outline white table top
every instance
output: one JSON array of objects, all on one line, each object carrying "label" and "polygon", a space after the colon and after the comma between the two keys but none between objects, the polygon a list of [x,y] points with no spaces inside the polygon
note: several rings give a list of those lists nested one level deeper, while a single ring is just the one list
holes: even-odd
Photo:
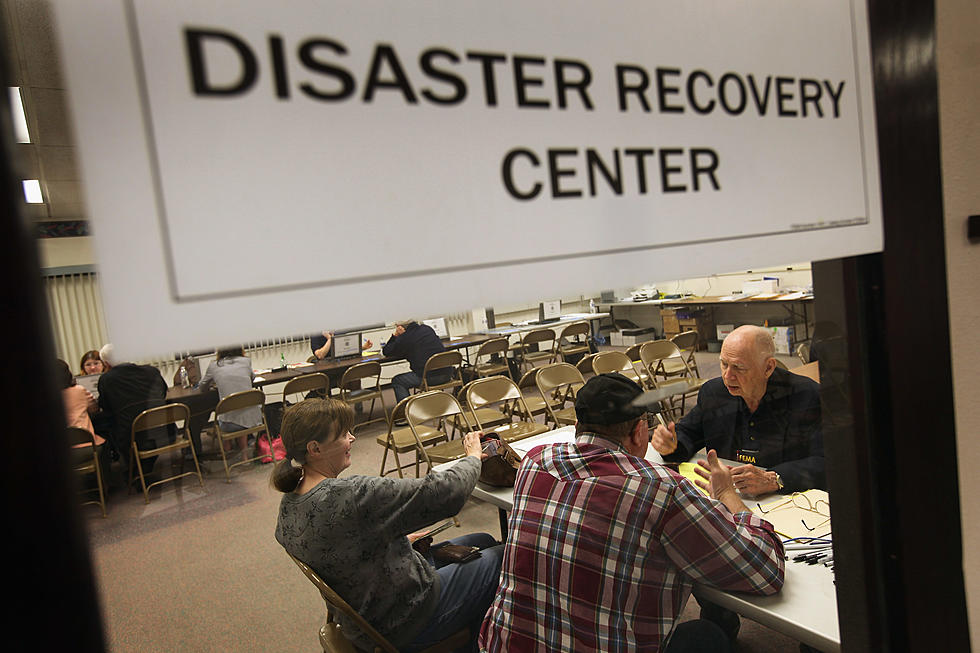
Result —
[{"label": "white table top", "polygon": [[501,327],[476,331],[475,333],[486,335],[497,335],[501,336],[517,334],[541,328],[558,328],[563,327],[571,323],[576,322],[596,320],[609,317],[610,313],[574,313],[562,315],[557,321],[542,324],[516,324],[512,326]]},{"label": "white table top", "polygon": [[[716,603],[825,652],[840,651],[840,645],[836,592],[832,570],[819,564],[813,565],[791,561],[798,552],[790,551],[786,562],[784,587],[778,595],[766,597],[727,592],[712,588],[700,587],[699,591]],[[561,428],[511,444],[517,453],[522,455],[535,446],[557,442],[567,442],[574,438],[574,425]],[[513,507],[513,488],[495,488],[479,482],[471,495],[509,512]],[[661,455],[650,446],[645,457],[653,462],[662,462]],[[436,465],[435,470],[445,469],[458,461]]]}]

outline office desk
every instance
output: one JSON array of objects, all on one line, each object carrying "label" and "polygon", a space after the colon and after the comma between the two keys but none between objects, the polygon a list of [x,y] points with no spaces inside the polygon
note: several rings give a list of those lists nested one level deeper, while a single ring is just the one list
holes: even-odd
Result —
[{"label": "office desk", "polygon": [[653,300],[660,303],[661,308],[681,309],[686,308],[705,308],[711,311],[714,307],[725,306],[776,305],[783,309],[790,315],[794,324],[801,323],[804,330],[802,340],[808,340],[810,336],[809,313],[808,308],[813,302],[813,295],[801,295],[797,292],[769,297],[744,297],[732,296],[722,297],[718,296],[690,297],[680,299],[662,300]]},{"label": "office desk", "polygon": [[[825,652],[840,651],[840,645],[836,593],[832,571],[822,565],[810,565],[792,561],[794,553],[790,552],[790,559],[785,563],[785,585],[779,594],[767,597],[728,592],[701,586],[697,591],[716,603]],[[513,507],[513,489],[492,487],[478,483],[471,496],[496,506],[502,511],[510,511]],[[574,427],[568,426],[511,444],[519,454],[524,454],[532,448],[541,444],[570,441],[574,436]],[[646,458],[654,462],[663,462],[659,454],[649,446]],[[449,468],[458,460],[436,466],[435,470]]]}]

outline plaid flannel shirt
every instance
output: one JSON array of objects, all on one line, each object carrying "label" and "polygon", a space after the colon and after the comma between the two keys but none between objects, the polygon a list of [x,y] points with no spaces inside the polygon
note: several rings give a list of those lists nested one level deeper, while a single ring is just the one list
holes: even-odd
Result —
[{"label": "plaid flannel shirt", "polygon": [[537,447],[526,455],[518,472],[498,594],[486,616],[480,635],[481,650],[491,653],[529,651],[659,651],[664,646],[695,581],[723,589],[769,595],[780,591],[784,577],[783,548],[771,525],[746,511],[732,515],[721,503],[705,496],[689,481],[665,467],[628,454],[619,444],[594,434],[579,434],[575,442]]}]

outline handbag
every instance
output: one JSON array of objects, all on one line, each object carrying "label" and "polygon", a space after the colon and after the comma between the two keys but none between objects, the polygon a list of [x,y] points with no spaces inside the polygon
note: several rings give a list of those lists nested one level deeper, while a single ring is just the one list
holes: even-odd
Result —
[{"label": "handbag", "polygon": [[479,478],[480,482],[496,487],[513,487],[516,480],[516,473],[521,461],[521,457],[505,442],[496,437],[483,438],[484,450],[491,454],[482,461],[481,473]]},{"label": "handbag", "polygon": [[280,436],[276,436],[272,441],[271,454],[270,456],[270,447],[268,439],[268,435],[264,434],[259,436],[256,442],[256,447],[258,455],[264,455],[260,462],[264,464],[273,462],[273,458],[277,461],[285,459],[286,455],[285,448]]}]

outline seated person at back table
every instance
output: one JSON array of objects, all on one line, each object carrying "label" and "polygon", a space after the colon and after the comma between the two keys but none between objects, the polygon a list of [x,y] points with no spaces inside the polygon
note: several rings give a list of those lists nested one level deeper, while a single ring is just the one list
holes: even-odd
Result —
[{"label": "seated person at back table", "polygon": [[[111,368],[98,379],[99,405],[112,418],[112,427],[108,438],[118,453],[126,472],[131,448],[131,429],[133,421],[143,411],[166,403],[167,385],[158,369],[150,365],[138,365],[126,362],[118,363],[114,360],[111,346],[105,346],[100,353]],[[137,433],[137,443],[141,449],[153,448],[175,441],[174,429],[163,427]],[[151,473],[157,457],[150,457],[140,463],[144,474]]]},{"label": "seated person at back table", "polygon": [[100,374],[106,371],[105,367],[101,358],[98,350],[90,350],[83,355],[80,362],[80,371],[82,375]]},{"label": "seated person at back table", "polygon": [[[62,388],[62,396],[67,426],[80,428],[92,434],[95,448],[101,465],[104,470],[108,471],[110,462],[108,447],[104,447],[105,439],[94,431],[90,415],[98,410],[98,406],[93,396],[86,388],[77,384],[67,363],[59,359],[57,363],[59,381]],[[82,453],[75,452],[74,462],[91,461],[91,452],[86,448]],[[86,445],[79,444],[74,446],[80,449]]]},{"label": "seated person at back table", "polygon": [[[422,376],[426,362],[434,354],[446,351],[440,338],[430,326],[411,320],[396,323],[396,328],[382,350],[385,356],[393,358],[404,358],[408,360],[411,371],[395,375],[391,381],[395,396],[396,403],[408,397],[412,389],[422,386]],[[448,373],[441,372],[434,374],[430,374],[429,383],[442,383],[448,381],[449,377]]]},{"label": "seated person at back table", "polygon": [[480,649],[492,653],[511,651],[664,651],[668,653],[729,651],[729,643],[722,630],[712,623],[698,619],[674,626],[689,597],[693,582],[766,596],[780,591],[784,578],[783,546],[769,523],[750,513],[733,489],[730,473],[712,450],[698,468],[700,486],[711,492],[708,498],[689,481],[664,466],[645,460],[649,438],[645,410],[632,404],[643,391],[638,384],[617,373],[593,376],[579,392],[574,405],[577,418],[575,442],[533,447],[524,458],[518,470],[499,589],[481,628]]},{"label": "seated person at back table", "polygon": [[657,426],[651,443],[667,462],[687,461],[703,447],[715,449],[720,457],[744,463],[731,469],[734,484],[741,493],[754,496],[777,491],[788,492],[825,487],[825,475],[819,387],[813,380],[776,367],[775,349],[771,333],[762,327],[747,325],[733,330],[723,342],[720,355],[721,377],[706,381],[700,390],[696,406],[675,425]]},{"label": "seated person at back table", "polygon": [[[287,552],[313,569],[324,581],[400,651],[419,651],[468,626],[474,645],[479,626],[495,592],[500,570],[502,547],[487,533],[466,534],[448,541],[453,544],[480,547],[480,556],[470,562],[439,564],[414,549],[411,542],[420,529],[457,514],[472,492],[481,471],[481,446],[478,432],[467,433],[462,440],[466,456],[451,468],[415,479],[384,478],[371,475],[338,476],[351,465],[353,411],[347,404],[333,399],[308,399],[286,410],[280,431],[288,458],[276,464],[272,477],[273,486],[283,493],[275,536]],[[345,634],[361,650],[375,650],[371,639],[341,614],[337,616]]]},{"label": "seated person at back table", "polygon": [[[217,349],[215,361],[211,362],[197,387],[205,391],[216,384],[220,400],[232,394],[252,389],[254,376],[250,358],[246,357],[241,346]],[[257,426],[262,422],[262,415],[260,406],[253,406],[223,414],[219,422],[221,429],[226,432],[243,430]],[[238,440],[239,448],[244,452],[247,447],[246,437],[243,436]]]},{"label": "seated person at back table", "polygon": [[[333,336],[333,331],[322,331],[321,334],[314,334],[310,336],[310,341],[312,353],[316,360],[322,360],[330,354]],[[361,345],[362,351],[370,349],[373,344],[371,340],[367,339]]]}]

